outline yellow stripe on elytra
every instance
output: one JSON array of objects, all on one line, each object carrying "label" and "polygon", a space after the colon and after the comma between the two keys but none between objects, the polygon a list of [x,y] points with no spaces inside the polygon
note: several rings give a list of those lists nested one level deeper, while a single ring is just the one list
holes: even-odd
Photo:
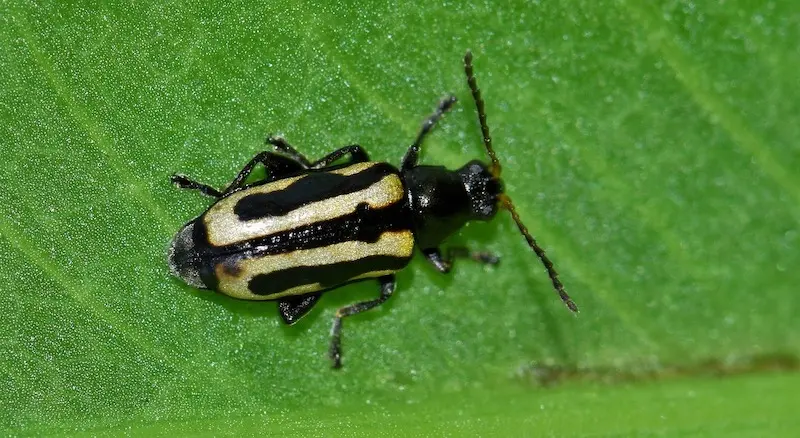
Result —
[{"label": "yellow stripe on elytra", "polygon": [[340,174],[340,175],[349,176],[358,173],[367,169],[375,165],[381,163],[373,162],[363,162],[359,163],[356,163],[352,165],[345,167],[329,171],[329,173]]},{"label": "yellow stripe on elytra", "polygon": [[[204,222],[207,228],[209,244],[216,246],[223,246],[293,229],[318,222],[334,219],[354,212],[358,204],[366,203],[373,208],[381,208],[402,200],[404,195],[404,189],[401,181],[396,174],[388,174],[377,182],[362,190],[311,203],[291,211],[285,215],[268,217],[242,222],[232,210],[243,197],[254,194],[275,192],[286,188],[307,175],[280,180],[236,193],[219,201],[205,215]],[[347,176],[361,172],[376,163],[360,163],[330,172]]]},{"label": "yellow stripe on elytra", "polygon": [[[283,297],[319,291],[324,288],[318,283],[301,285],[270,295],[256,295],[249,290],[249,283],[256,275],[266,274],[297,267],[309,267],[354,261],[371,256],[392,256],[402,258],[411,258],[415,241],[410,230],[384,232],[376,242],[372,243],[357,241],[350,241],[334,244],[328,246],[242,260],[236,265],[235,269],[225,269],[221,264],[215,269],[219,282],[217,290],[235,298],[251,300],[271,300]],[[361,274],[348,280],[379,277],[395,272],[391,270],[381,270]]]}]

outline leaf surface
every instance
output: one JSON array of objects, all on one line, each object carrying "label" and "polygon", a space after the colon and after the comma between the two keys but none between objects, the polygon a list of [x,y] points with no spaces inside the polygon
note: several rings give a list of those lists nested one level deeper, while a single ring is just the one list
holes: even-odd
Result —
[{"label": "leaf surface", "polygon": [[[591,378],[593,370],[655,373],[715,361],[722,376],[749,358],[776,355],[793,359],[800,349],[798,220],[800,216],[800,75],[800,10],[789,0],[756,5],[741,0],[717,4],[621,1],[391,4],[360,2],[338,6],[296,2],[251,3],[58,5],[2,4],[0,40],[0,308],[0,429],[16,434],[154,432],[284,434],[292,430],[334,435],[343,428],[360,435],[409,431],[422,435],[501,434],[700,436],[736,433],[755,436],[798,429],[796,419],[783,411],[749,403],[767,390],[788,403],[799,384],[796,375],[769,375],[759,366],[749,375],[716,380],[705,375],[640,384],[599,385],[588,378],[551,389],[537,384],[537,370],[565,368]],[[320,157],[339,146],[358,142],[377,160],[398,163],[422,122],[445,92],[455,93],[461,102],[426,142],[422,162],[456,167],[475,157],[486,159],[460,59],[471,47],[507,189],[528,227],[547,250],[582,313],[573,318],[553,294],[546,275],[507,215],[468,226],[451,241],[498,253],[503,261],[494,269],[461,262],[449,277],[436,273],[420,256],[398,276],[397,295],[379,310],[347,320],[344,330],[344,371],[332,372],[326,356],[330,320],[337,307],[376,295],[377,288],[366,282],[327,293],[309,316],[293,327],[282,326],[273,303],[241,302],[191,288],[168,276],[165,249],[178,227],[208,207],[208,199],[172,188],[167,176],[178,171],[218,187],[224,186],[263,145],[267,133],[281,134],[309,157]],[[654,423],[659,411],[675,414]],[[686,402],[691,392],[704,404]]]}]

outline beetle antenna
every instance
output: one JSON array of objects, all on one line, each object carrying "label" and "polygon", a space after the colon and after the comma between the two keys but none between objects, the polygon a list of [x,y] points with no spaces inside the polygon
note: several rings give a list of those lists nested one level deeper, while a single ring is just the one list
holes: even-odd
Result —
[{"label": "beetle antenna", "polygon": [[510,198],[504,194],[500,194],[498,198],[503,207],[511,213],[513,219],[529,245],[540,259],[545,267],[555,289],[561,299],[570,310],[574,312],[578,312],[578,307],[566,292],[562,283],[558,278],[558,274],[549,258],[546,255],[544,250],[537,244],[536,240],[532,237],[527,228],[522,222]]},{"label": "beetle antenna", "polygon": [[[555,289],[566,306],[573,312],[578,312],[577,306],[565,290],[551,261],[547,256],[545,252],[537,243],[521,220],[510,198],[504,194],[499,194],[498,200],[504,208],[510,212],[519,230],[545,267]],[[492,162],[489,171],[495,178],[499,178],[502,168],[492,146],[492,142],[485,112],[485,105],[473,71],[471,50],[467,50],[464,59],[464,64],[467,81],[476,105],[484,143],[486,149]]]},{"label": "beetle antenna", "polygon": [[464,66],[468,84],[476,105],[484,144],[492,163],[489,170],[494,177],[499,177],[501,173],[501,166],[492,146],[492,142],[485,112],[485,106],[473,72],[472,59],[472,54],[470,50],[467,50],[464,59]]}]

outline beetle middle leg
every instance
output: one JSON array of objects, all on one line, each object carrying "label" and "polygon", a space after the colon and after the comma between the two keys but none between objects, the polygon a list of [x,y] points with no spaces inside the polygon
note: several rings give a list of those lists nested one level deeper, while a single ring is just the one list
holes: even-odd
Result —
[{"label": "beetle middle leg", "polygon": [[210,197],[219,198],[227,195],[243,186],[247,178],[251,173],[257,164],[262,163],[267,172],[267,180],[272,181],[307,168],[307,167],[293,158],[274,153],[269,151],[265,151],[258,154],[249,161],[242,169],[230,184],[221,192],[209,185],[198,182],[180,174],[175,174],[170,177],[171,182],[180,188],[187,189],[198,190],[205,195]]},{"label": "beetle middle leg", "polygon": [[434,266],[437,270],[443,273],[448,273],[452,269],[453,263],[456,258],[468,258],[474,261],[485,264],[494,265],[499,264],[499,257],[489,252],[481,251],[472,251],[465,247],[457,246],[447,248],[444,257],[438,248],[423,250],[423,254]]},{"label": "beetle middle leg", "polygon": [[366,151],[359,145],[351,145],[340,148],[320,159],[312,163],[285,140],[281,137],[275,137],[271,136],[267,138],[267,143],[273,146],[275,150],[284,154],[301,163],[307,168],[319,169],[327,167],[334,162],[347,155],[351,155],[347,163],[350,164],[369,161],[369,157]]},{"label": "beetle middle leg", "polygon": [[170,181],[178,187],[184,189],[197,190],[209,197],[219,198],[223,195],[219,191],[209,185],[198,182],[190,179],[184,175],[179,174],[175,174],[170,177]]},{"label": "beetle middle leg", "polygon": [[366,151],[359,145],[350,145],[338,149],[312,164],[310,168],[319,169],[330,166],[329,165],[347,155],[350,155],[347,164],[351,164],[369,161],[369,157]]},{"label": "beetle middle leg", "polygon": [[378,278],[381,289],[380,296],[376,299],[357,303],[338,309],[335,316],[331,331],[331,343],[329,352],[333,368],[341,368],[341,331],[343,318],[369,310],[385,302],[394,292],[396,286],[395,275],[388,275]]},{"label": "beetle middle leg", "polygon": [[266,143],[272,145],[276,151],[280,152],[300,163],[306,168],[310,168],[311,164],[309,160],[292,146],[283,138],[279,136],[274,136],[270,135],[266,140]]},{"label": "beetle middle leg", "polygon": [[262,164],[265,168],[267,172],[267,180],[272,181],[278,179],[305,169],[307,166],[297,160],[293,157],[289,157],[269,151],[265,151],[258,154],[248,162],[234,179],[223,191],[222,197],[244,186],[246,180],[257,164]]}]

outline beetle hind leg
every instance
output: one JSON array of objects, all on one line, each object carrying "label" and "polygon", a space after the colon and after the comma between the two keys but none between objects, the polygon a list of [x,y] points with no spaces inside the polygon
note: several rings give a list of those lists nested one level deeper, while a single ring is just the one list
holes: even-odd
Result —
[{"label": "beetle hind leg", "polygon": [[332,361],[332,367],[336,369],[341,368],[341,336],[342,322],[343,318],[369,310],[378,306],[390,298],[394,291],[396,286],[395,275],[388,275],[379,278],[381,289],[380,295],[377,299],[357,303],[338,309],[335,316],[331,331],[331,341],[329,354]]}]

